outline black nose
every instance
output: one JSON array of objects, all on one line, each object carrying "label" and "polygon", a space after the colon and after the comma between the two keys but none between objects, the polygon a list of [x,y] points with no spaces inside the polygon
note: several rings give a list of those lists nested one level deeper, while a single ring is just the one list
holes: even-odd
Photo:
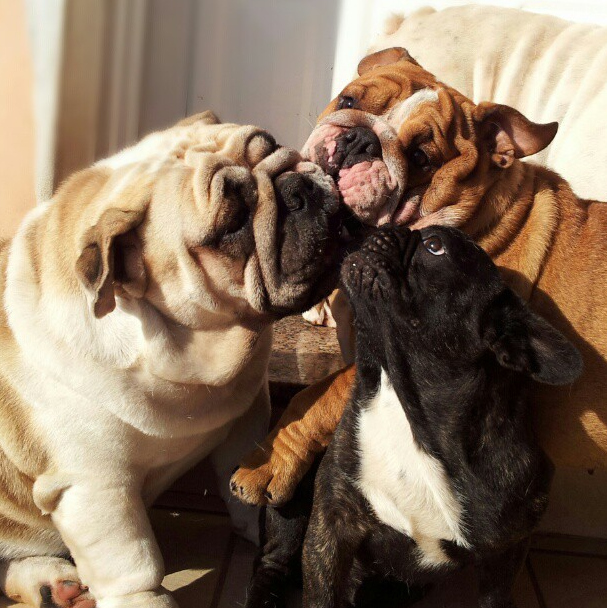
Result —
[{"label": "black nose", "polygon": [[293,172],[288,172],[278,177],[275,181],[275,188],[278,200],[288,212],[293,212],[310,209],[314,207],[323,208],[332,214],[336,205],[336,197],[328,196],[326,192],[308,176],[304,174]]},{"label": "black nose", "polygon": [[354,127],[345,132],[337,141],[337,153],[343,157],[343,160],[340,164],[341,168],[349,168],[361,162],[369,161],[382,158],[382,151],[380,142],[378,137],[371,129],[364,127]]},{"label": "black nose", "polygon": [[351,299],[358,294],[366,293],[373,297],[389,298],[398,285],[404,278],[409,270],[410,263],[421,237],[418,230],[411,230],[403,226],[399,227],[386,226],[377,230],[365,240],[360,249],[347,257],[342,266],[341,273],[341,281]]},{"label": "black nose", "polygon": [[364,241],[360,251],[363,255],[367,254],[371,259],[378,256],[385,257],[394,257],[402,261],[403,265],[406,267],[410,260],[420,239],[420,233],[416,230],[412,230],[403,226],[383,226],[377,230]]}]

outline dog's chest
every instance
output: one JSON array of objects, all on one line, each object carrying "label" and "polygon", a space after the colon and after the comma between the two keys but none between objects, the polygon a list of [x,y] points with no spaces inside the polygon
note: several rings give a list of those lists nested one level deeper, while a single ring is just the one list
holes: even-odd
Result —
[{"label": "dog's chest", "polygon": [[428,567],[448,563],[449,559],[441,548],[441,540],[452,541],[463,547],[469,546],[463,534],[461,523],[462,509],[440,462],[423,451],[415,442],[409,422],[402,405],[383,370],[380,389],[360,415],[357,430],[360,464],[359,489],[368,501],[380,521],[412,538],[418,545],[420,563]]}]

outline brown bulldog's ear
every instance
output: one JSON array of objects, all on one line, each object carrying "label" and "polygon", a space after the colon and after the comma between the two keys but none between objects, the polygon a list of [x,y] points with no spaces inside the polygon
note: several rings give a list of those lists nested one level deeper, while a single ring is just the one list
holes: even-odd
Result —
[{"label": "brown bulldog's ear", "polygon": [[375,68],[396,63],[400,61],[404,61],[412,63],[419,66],[413,57],[409,54],[407,50],[401,47],[393,47],[373,53],[362,59],[358,65],[358,73],[360,77],[367,72]]},{"label": "brown bulldog's ear", "polygon": [[532,122],[521,113],[510,106],[488,102],[481,102],[474,110],[474,120],[479,124],[481,141],[486,145],[492,160],[498,167],[505,168],[509,167],[515,158],[522,158],[537,153],[549,145],[556,135],[558,128],[558,122],[542,124]]},{"label": "brown bulldog's ear", "polygon": [[115,309],[115,290],[124,295],[137,298],[143,297],[147,284],[142,253],[142,244],[134,229],[143,221],[147,206],[133,209],[110,208],[103,212],[97,223],[85,232],[79,256],[76,262],[76,274],[88,293],[92,311],[96,318],[101,318]]}]

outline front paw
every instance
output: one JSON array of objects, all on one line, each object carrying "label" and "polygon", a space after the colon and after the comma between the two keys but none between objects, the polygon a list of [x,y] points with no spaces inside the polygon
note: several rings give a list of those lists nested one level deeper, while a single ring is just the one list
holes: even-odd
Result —
[{"label": "front paw", "polygon": [[330,298],[325,298],[324,300],[302,314],[303,319],[312,325],[329,327],[333,328],[337,327],[336,322],[331,310]]},{"label": "front paw", "polygon": [[49,583],[41,585],[39,590],[41,598],[40,608],[66,608],[70,607],[79,608],[95,608],[96,604],[94,599],[88,591],[87,587],[82,585],[78,579],[74,580],[57,580]]},{"label": "front paw", "polygon": [[289,501],[293,495],[297,485],[305,473],[307,466],[294,458],[289,462],[273,454],[264,462],[260,462],[259,456],[254,453],[252,458],[242,463],[233,474],[230,481],[230,489],[233,495],[246,504],[262,506],[264,505],[279,506]]}]

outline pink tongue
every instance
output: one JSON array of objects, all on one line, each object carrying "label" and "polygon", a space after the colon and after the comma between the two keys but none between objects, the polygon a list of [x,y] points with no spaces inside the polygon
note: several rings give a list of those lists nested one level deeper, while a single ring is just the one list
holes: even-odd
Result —
[{"label": "pink tongue", "polygon": [[338,187],[343,197],[345,204],[349,206],[360,220],[368,224],[380,225],[390,221],[390,210],[387,206],[391,194],[397,186],[392,178],[383,160],[377,160],[361,162],[349,168],[339,170]]}]

